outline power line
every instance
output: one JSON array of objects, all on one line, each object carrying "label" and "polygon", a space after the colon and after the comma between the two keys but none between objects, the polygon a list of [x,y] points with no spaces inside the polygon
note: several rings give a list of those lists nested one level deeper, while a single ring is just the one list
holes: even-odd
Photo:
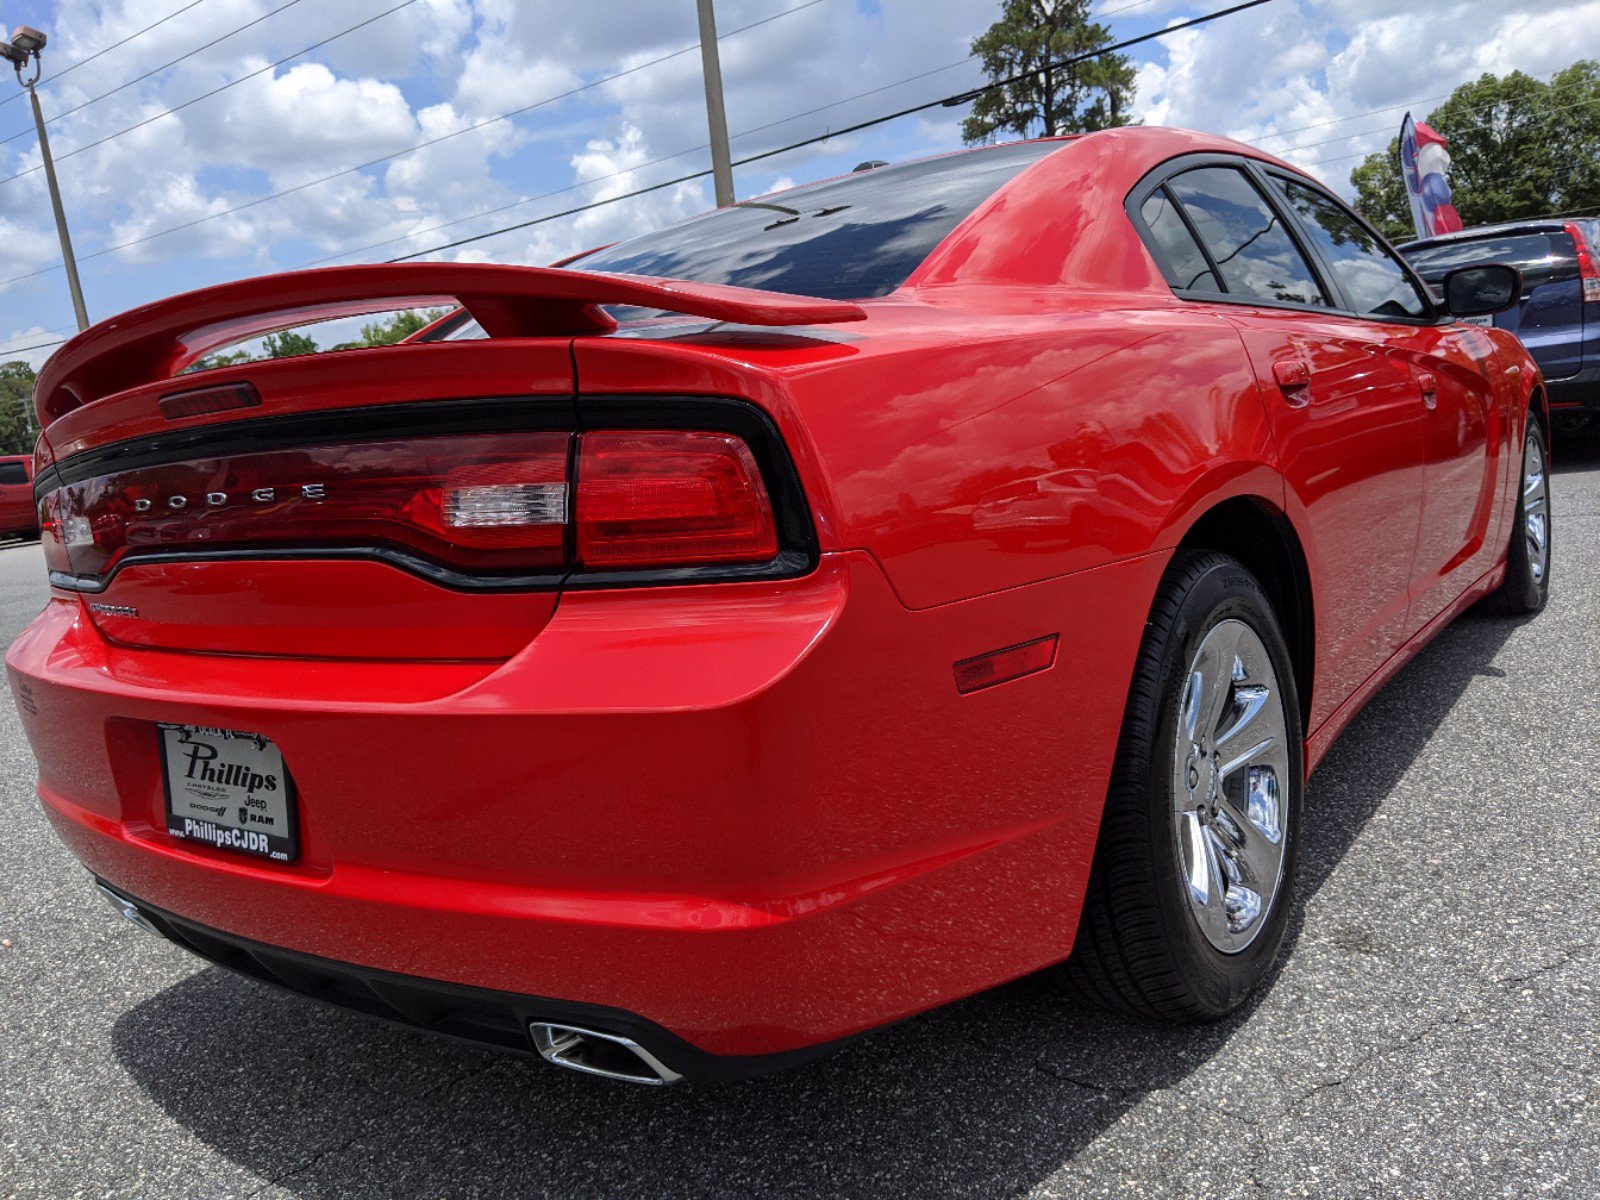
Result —
[{"label": "power line", "polygon": [[[1471,82],[1469,79],[1450,92],[1414,100],[1404,103],[1366,111],[1291,129],[1262,134],[1261,139],[1289,137],[1294,134],[1318,129],[1388,112],[1398,112],[1450,98],[1459,87]],[[1528,78],[1537,79],[1556,74],[1567,68],[1559,68],[1531,75]]]},{"label": "power line", "polygon": [[63,344],[69,339],[61,338],[55,340],[22,347],[12,347],[0,353],[11,354],[18,354]]},{"label": "power line", "polygon": [[[402,0],[398,4],[343,30],[241,77],[181,103],[116,132],[56,156],[58,162],[99,146],[201,102],[352,33],[417,2],[417,0]],[[34,167],[0,180],[0,186],[38,171],[43,167]],[[290,5],[300,0],[289,0]]]},{"label": "power line", "polygon": [[[747,165],[934,108],[957,105],[1028,78],[1125,49],[1272,2],[1268,0],[1247,0],[1241,3],[1083,54],[1052,62],[957,95],[928,101],[734,161],[733,166]],[[710,170],[701,170],[561,212],[547,215],[387,260],[391,262],[405,261],[487,239],[708,176]]]},{"label": "power line", "polygon": [[[241,210],[347,175],[544,105],[693,51],[696,47],[690,46],[607,77],[416,146],[263,197],[84,256],[94,258],[232,214]],[[341,251],[303,264],[301,269],[377,248],[546,199],[682,157],[707,148],[705,143],[641,164],[439,224],[374,243]],[[974,61],[979,56],[973,55],[962,60],[808,110],[734,134],[734,140],[933,75]],[[822,0],[812,0],[722,34],[719,41],[812,6]],[[1099,20],[1145,6],[1155,0],[1136,0],[1132,3],[1097,15]]]},{"label": "power line", "polygon": [[[606,174],[579,181],[569,185],[493,208],[480,211],[376,242],[348,248],[301,264],[294,269],[303,269],[392,244],[520,207],[633,173],[707,149],[708,143],[701,144]],[[976,55],[926,71],[732,134],[732,140],[736,142],[764,131],[889,90],[971,63]],[[1138,0],[1135,4],[1100,15],[1107,17],[1154,1]]]},{"label": "power line", "polygon": [[[53,116],[46,121],[46,125],[54,124],[77,112],[131,87],[235,36],[301,1],[287,0],[287,2],[187,53],[162,65],[147,71],[137,77]],[[0,140],[1,146],[35,132],[31,127],[19,131]]]},{"label": "power line", "polygon": [[[75,321],[62,326],[46,329],[41,329],[34,333],[25,336],[37,336],[78,330]],[[16,349],[26,349],[10,346],[0,347],[0,354],[9,353]]]},{"label": "power line", "polygon": [[[337,259],[386,246],[487,216],[495,215],[519,207],[623,176],[707,149],[708,142],[606,174],[579,181],[561,188],[529,197],[491,209],[483,210],[378,242],[346,249],[302,264],[294,269],[304,269]],[[733,141],[741,138],[745,134],[734,134]]]},{"label": "power line", "polygon": [[[1289,151],[1326,145],[1387,132],[1385,129],[1373,129],[1322,142],[1313,143],[1305,147],[1290,147]],[[1308,165],[1314,167],[1329,163],[1333,163],[1384,151],[1358,151],[1351,154],[1317,160]],[[1592,106],[1594,102],[1590,99],[1543,110],[1546,115]],[[1484,128],[1493,121],[1479,121],[1459,127],[1457,133]],[[1489,105],[1472,111],[1481,113],[1494,105]]]},{"label": "power line", "polygon": [[[75,61],[40,82],[41,87],[132,41],[206,1],[207,0],[192,0],[188,4],[109,45],[81,59]],[[21,97],[23,93],[17,92],[0,101],[1,106]]]},{"label": "power line", "polygon": [[[1346,134],[1316,142],[1295,145],[1274,153],[1286,153],[1318,147],[1385,133],[1397,136],[1399,132],[1391,125]],[[1562,88],[1553,89],[1535,103],[1535,107],[1549,114],[1589,106],[1594,101],[1588,100],[1552,108],[1547,107],[1557,93],[1585,85],[1575,83]],[[1465,115],[1476,116],[1489,112],[1495,107],[1494,103],[1468,109]],[[1476,122],[1458,128],[1473,129],[1482,127],[1485,122]]]},{"label": "power line", "polygon": [[[201,217],[169,227],[81,256],[80,261],[97,258],[142,244],[170,234],[192,228],[407,155],[573,96],[694,51],[698,45],[692,45],[499,115],[379,157]],[[825,2],[825,0],[805,0],[801,4],[724,33],[719,41]],[[53,266],[0,282],[0,286],[49,273],[60,268]]]}]

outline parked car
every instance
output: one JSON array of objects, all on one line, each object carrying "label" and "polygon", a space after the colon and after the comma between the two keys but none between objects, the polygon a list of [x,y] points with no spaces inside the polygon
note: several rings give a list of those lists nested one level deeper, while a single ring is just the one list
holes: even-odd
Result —
[{"label": "parked car", "polygon": [[1458,267],[1500,262],[1518,268],[1523,274],[1523,294],[1517,306],[1476,320],[1518,334],[1544,373],[1552,415],[1566,426],[1590,425],[1600,411],[1600,220],[1553,218],[1484,226],[1398,246],[1399,251],[1432,287]]},{"label": "parked car", "polygon": [[[749,1074],[800,1061],[870,1029],[1044,967],[1075,996],[1170,1020],[1211,1020],[1240,1006],[1273,964],[1290,910],[1307,776],[1372,692],[1470,603],[1533,613],[1550,586],[1544,385],[1512,334],[1456,321],[1516,304],[1517,273],[1488,265],[1443,280],[1448,313],[1378,235],[1318,183],[1255,149],[1200,133],[1137,128],[964,151],[784,191],[591,253],[564,269],[447,263],[339,267],[246,280],[147,305],[78,335],[48,362],[37,385],[50,602],[6,659],[47,815],[124,916],[225,967],[312,998],[599,1074],[651,1083]],[[462,308],[416,343],[179,372],[218,345],[288,325],[446,298]],[[289,1027],[248,1030],[254,1042],[293,1043]]]},{"label": "parked car", "polygon": [[39,533],[38,518],[32,483],[33,476],[32,457],[25,455],[0,456],[0,536],[32,538]]}]

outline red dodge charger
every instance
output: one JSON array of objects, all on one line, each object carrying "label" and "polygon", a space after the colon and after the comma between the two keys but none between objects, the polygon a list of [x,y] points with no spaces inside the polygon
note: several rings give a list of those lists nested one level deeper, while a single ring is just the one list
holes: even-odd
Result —
[{"label": "red dodge charger", "polygon": [[[1511,335],[1463,321],[1516,303],[1521,277],[1504,265],[1463,269],[1444,280],[1442,305],[1364,221],[1314,180],[1246,145],[1184,131],[1128,128],[876,167],[725,208],[551,268],[436,263],[329,268],[230,283],[141,307],[74,337],[39,376],[36,481],[52,598],[6,659],[50,820],[124,916],[217,963],[312,998],[601,1074],[652,1083],[743,1075],[802,1060],[864,1031],[1044,967],[1074,996],[1160,1018],[1205,1021],[1238,1007],[1271,967],[1289,914],[1307,777],[1359,706],[1471,603],[1528,614],[1545,604],[1550,566],[1546,399],[1538,369]],[[455,311],[409,343],[184,372],[214,348],[316,320],[441,303]]]}]

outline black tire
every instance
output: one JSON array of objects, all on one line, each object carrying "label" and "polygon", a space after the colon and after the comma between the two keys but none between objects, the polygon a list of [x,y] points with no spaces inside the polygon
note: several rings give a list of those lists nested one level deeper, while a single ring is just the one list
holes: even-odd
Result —
[{"label": "black tire", "polygon": [[[1302,733],[1298,697],[1287,647],[1271,604],[1257,580],[1236,560],[1220,553],[1179,551],[1163,576],[1136,664],[1073,957],[1052,974],[1071,995],[1094,1004],[1178,1023],[1215,1020],[1240,1006],[1272,968],[1286,929],[1298,854],[1304,786]],[[1278,685],[1272,690],[1282,710],[1287,778],[1280,789],[1282,866],[1278,884],[1254,926],[1253,940],[1235,952],[1223,953],[1204,933],[1191,903],[1180,857],[1176,791],[1177,737],[1192,666],[1206,636],[1225,621],[1242,621],[1256,636],[1269,658]],[[1228,711],[1235,711],[1235,690],[1228,690]]]},{"label": "black tire", "polygon": [[[1548,474],[1548,445],[1541,423],[1529,415],[1522,453],[1523,467],[1514,517],[1508,543],[1505,578],[1500,587],[1485,597],[1480,605],[1484,612],[1499,615],[1531,615],[1543,610],[1548,600],[1553,547]],[[1539,562],[1530,543],[1528,514],[1529,494],[1527,484],[1531,458],[1536,451],[1540,478],[1538,498],[1543,518],[1543,562]]]}]

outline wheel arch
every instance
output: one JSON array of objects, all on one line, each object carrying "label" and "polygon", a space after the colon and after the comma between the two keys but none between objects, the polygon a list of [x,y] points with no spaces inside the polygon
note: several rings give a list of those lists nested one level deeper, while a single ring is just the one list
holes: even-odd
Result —
[{"label": "wheel arch", "polygon": [[1548,398],[1545,384],[1542,379],[1535,383],[1529,394],[1528,409],[1531,416],[1539,422],[1545,437],[1547,447],[1551,445],[1552,437],[1551,419],[1549,411]]},{"label": "wheel arch", "polygon": [[1240,494],[1213,505],[1193,521],[1179,543],[1179,549],[1212,550],[1232,556],[1249,569],[1266,591],[1283,626],[1292,661],[1303,729],[1309,733],[1316,658],[1315,616],[1309,566],[1303,545],[1290,517],[1264,497]]}]

